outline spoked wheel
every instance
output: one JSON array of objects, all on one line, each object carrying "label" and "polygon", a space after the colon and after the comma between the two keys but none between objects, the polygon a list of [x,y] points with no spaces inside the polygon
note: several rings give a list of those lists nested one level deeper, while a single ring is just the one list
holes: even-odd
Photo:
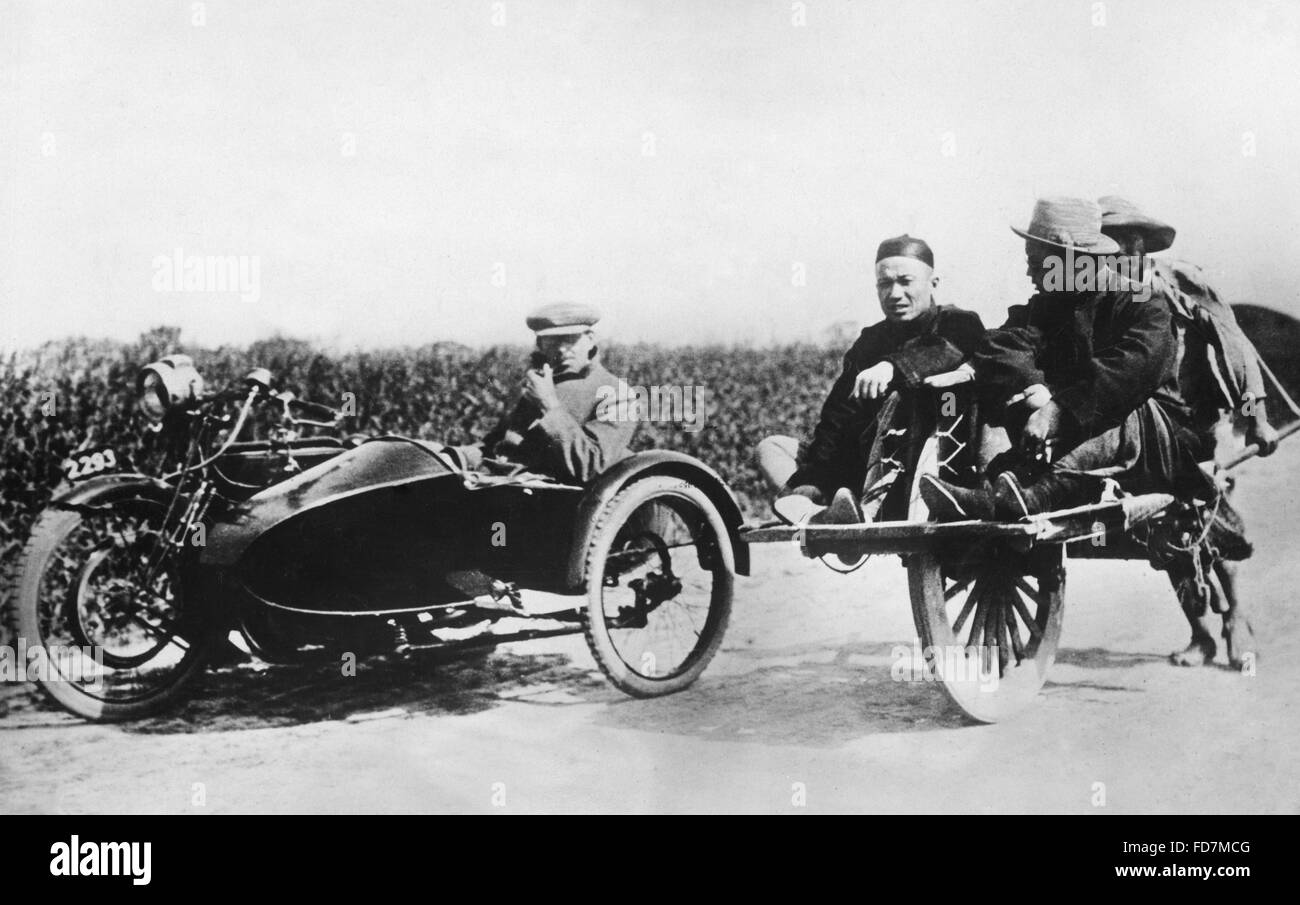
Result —
[{"label": "spoked wheel", "polygon": [[[183,598],[178,565],[164,551],[157,528],[164,511],[161,505],[137,503],[129,510],[110,508],[95,512],[48,510],[37,520],[18,566],[11,597],[19,640],[25,645],[35,680],[49,697],[75,715],[91,720],[112,721],[141,717],[171,702],[201,668],[212,645],[212,633]],[[36,670],[36,659],[44,660],[43,669]]]},{"label": "spoked wheel", "polygon": [[1054,660],[1062,626],[1064,580],[1060,547],[1049,547],[1027,553],[1016,551],[1003,544],[963,550],[964,562],[951,555],[914,554],[909,563],[909,581],[914,617],[928,666],[954,702],[970,717],[987,724],[1008,718],[1034,701]]},{"label": "spoked wheel", "polygon": [[[1056,656],[1063,620],[1065,576],[1062,548],[1057,544],[1025,550],[1001,540],[912,554],[908,560],[909,587],[915,623],[928,667],[960,709],[977,721],[991,723],[1007,719],[1034,701]],[[939,473],[938,438],[931,438],[923,449],[914,476]],[[929,514],[914,482],[910,514],[912,520],[928,520]]]},{"label": "spoked wheel", "polygon": [[637,480],[622,490],[608,503],[594,530],[586,558],[587,601],[583,629],[594,658],[613,685],[631,696],[650,697],[676,692],[696,681],[720,646],[730,615],[734,586],[734,555],[726,523],[703,491],[677,477],[656,475]]}]

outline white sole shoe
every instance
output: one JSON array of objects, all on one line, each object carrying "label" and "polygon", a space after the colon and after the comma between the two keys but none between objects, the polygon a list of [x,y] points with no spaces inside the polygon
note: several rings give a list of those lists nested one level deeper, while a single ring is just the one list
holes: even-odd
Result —
[{"label": "white sole shoe", "polygon": [[777,516],[788,524],[794,525],[801,524],[813,515],[825,508],[807,497],[800,494],[791,494],[776,499],[772,504],[772,510]]}]

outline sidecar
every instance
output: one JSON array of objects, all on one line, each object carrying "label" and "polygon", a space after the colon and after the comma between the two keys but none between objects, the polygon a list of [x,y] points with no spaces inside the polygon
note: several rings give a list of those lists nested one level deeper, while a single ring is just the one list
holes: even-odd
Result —
[{"label": "sidecar", "polygon": [[395,633],[399,644],[416,647],[508,641],[581,630],[609,680],[630,695],[651,696],[679,690],[699,676],[719,646],[730,613],[735,573],[748,574],[748,548],[740,536],[741,510],[716,472],[689,456],[663,450],[638,453],[620,461],[585,488],[521,470],[500,474],[466,471],[438,444],[401,437],[379,437],[342,452],[250,496],[211,530],[199,559],[200,586],[219,607],[231,608],[249,646],[273,660],[307,641],[333,640],[345,645],[375,631]]}]

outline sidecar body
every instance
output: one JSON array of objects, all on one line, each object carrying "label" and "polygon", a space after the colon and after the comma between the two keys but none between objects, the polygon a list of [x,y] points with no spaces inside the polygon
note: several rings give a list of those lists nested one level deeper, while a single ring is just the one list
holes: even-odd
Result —
[{"label": "sidecar body", "polygon": [[465,600],[464,582],[455,577],[473,573],[522,588],[565,594],[581,593],[585,588],[583,559],[599,509],[629,482],[654,474],[674,475],[703,491],[716,505],[738,545],[738,567],[747,573],[747,557],[738,538],[742,514],[733,496],[713,470],[686,455],[665,451],[642,452],[623,460],[587,488],[534,474],[493,475],[464,471],[435,444],[403,437],[376,438],[325,460],[246,499],[232,516],[212,528],[199,563],[227,600],[232,591],[245,604],[313,615],[375,615],[419,612]]}]

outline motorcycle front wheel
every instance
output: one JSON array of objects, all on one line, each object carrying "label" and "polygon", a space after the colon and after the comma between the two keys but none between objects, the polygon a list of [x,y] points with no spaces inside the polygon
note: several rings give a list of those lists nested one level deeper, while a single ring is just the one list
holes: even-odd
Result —
[{"label": "motorcycle front wheel", "polygon": [[37,519],[7,592],[17,634],[18,668],[53,701],[76,716],[92,721],[107,722],[135,719],[154,713],[177,699],[201,670],[214,646],[215,636],[196,606],[186,606],[179,565],[160,535],[166,508],[159,503],[142,501],[94,510],[47,510]]}]

